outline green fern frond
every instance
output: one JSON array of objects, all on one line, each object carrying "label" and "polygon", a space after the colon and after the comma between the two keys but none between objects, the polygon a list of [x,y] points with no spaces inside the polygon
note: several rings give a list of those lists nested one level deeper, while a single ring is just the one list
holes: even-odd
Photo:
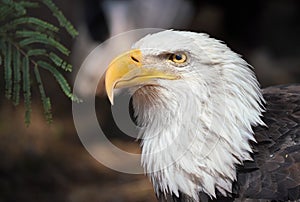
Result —
[{"label": "green fern frond", "polygon": [[31,49],[27,52],[27,56],[30,56],[28,57],[33,56],[42,56],[47,54],[47,51],[44,49]]},{"label": "green fern frond", "polygon": [[6,0],[2,0],[3,5],[1,6],[0,13],[0,19],[2,19],[9,15],[10,14],[15,12],[12,12],[16,9],[15,8],[12,1]]},{"label": "green fern frond", "polygon": [[16,12],[15,15],[18,16],[25,15],[27,12],[26,8],[24,8],[24,6],[20,4],[14,4],[14,8]]},{"label": "green fern frond", "polygon": [[[44,85],[40,73],[40,68],[46,69],[54,76],[57,82],[64,93],[68,97],[73,101],[79,102],[82,101],[72,94],[71,88],[64,76],[60,71],[62,70],[71,72],[72,66],[62,58],[70,55],[70,50],[59,41],[59,32],[62,27],[74,38],[78,33],[73,26],[51,0],[0,0],[0,68],[4,68],[5,96],[9,99],[11,99],[14,105],[20,104],[20,96],[21,90],[24,95],[25,119],[26,126],[30,124],[31,112],[31,96],[32,84],[37,84],[40,94],[46,120],[50,123],[52,119],[50,98],[46,96]],[[43,5],[52,12],[53,16],[58,20],[59,24],[57,26],[45,20],[36,17],[30,16],[28,8],[36,8]],[[33,72],[36,76],[30,76]]]},{"label": "green fern frond", "polygon": [[36,66],[35,64],[34,69],[35,76],[38,86],[41,97],[42,102],[44,110],[45,117],[47,122],[50,123],[52,122],[51,104],[50,99],[46,95],[42,81],[39,71],[37,64]]},{"label": "green fern frond", "polygon": [[8,16],[11,15],[16,17],[24,15],[27,13],[27,8],[34,8],[38,7],[39,4],[37,2],[23,1],[17,2],[10,0],[2,0],[1,4],[2,3],[0,11],[0,19],[3,19]]},{"label": "green fern frond", "polygon": [[16,34],[17,37],[23,37],[26,39],[21,40],[19,43],[21,47],[22,47],[33,44],[33,43],[37,43],[49,45],[54,48],[55,48],[65,55],[67,55],[67,57],[70,53],[70,51],[63,45],[59,42],[53,38],[48,36],[47,35],[37,31],[31,31],[26,30],[22,31],[17,31]]},{"label": "green fern frond", "polygon": [[41,67],[47,70],[52,73],[54,77],[55,77],[61,88],[67,97],[68,97],[73,101],[80,102],[81,100],[76,96],[72,94],[71,89],[71,88],[66,80],[60,72],[50,64],[44,61],[38,61],[37,64]]},{"label": "green fern frond", "polygon": [[9,29],[14,29],[18,26],[21,25],[25,25],[32,24],[39,27],[43,29],[47,29],[51,31],[58,32],[59,30],[59,28],[47,22],[37,18],[33,17],[21,17],[9,22],[1,27],[1,31],[4,32],[11,30]]},{"label": "green fern frond", "polygon": [[[64,76],[60,71],[66,71],[71,72],[72,66],[62,58],[69,55],[70,51],[60,41],[59,36],[60,28],[64,29],[74,38],[78,33],[73,26],[65,17],[63,14],[51,0],[0,0],[0,68],[4,69],[5,96],[12,101],[14,105],[20,104],[20,94],[22,90],[24,96],[25,120],[26,125],[30,125],[31,111],[31,92],[33,84],[37,84],[40,94],[46,119],[49,124],[52,120],[51,107],[51,102],[49,97],[47,97],[40,73],[40,68],[47,69],[55,78],[65,95],[73,101],[81,102],[71,91],[71,88]],[[51,23],[44,19],[31,16],[28,9],[34,9],[40,6],[43,6],[50,10],[57,21],[58,26]],[[35,76],[30,75],[33,73]]]},{"label": "green fern frond", "polygon": [[20,62],[21,58],[20,57],[20,53],[17,49],[13,49],[13,75],[14,79],[13,86],[13,99],[14,105],[18,105],[19,104],[20,96],[20,87],[21,77]]},{"label": "green fern frond", "polygon": [[15,8],[16,7],[32,8],[34,8],[38,7],[38,3],[37,2],[23,1],[19,1],[16,5],[16,2],[12,0],[2,0],[2,2],[4,5],[8,5]]},{"label": "green fern frond", "polygon": [[12,7],[8,5],[2,5],[4,6],[0,7],[0,19],[3,19],[4,18],[13,11],[13,7]]},{"label": "green fern frond", "polygon": [[60,26],[64,27],[66,30],[73,38],[78,35],[78,33],[76,29],[73,26],[65,17],[62,13],[57,7],[51,0],[42,0],[43,3],[51,10],[53,14],[59,22]]},{"label": "green fern frond", "polygon": [[36,8],[40,5],[36,2],[24,1],[20,1],[18,5],[19,6],[21,6],[25,8]]},{"label": "green fern frond", "polygon": [[49,57],[54,63],[57,66],[62,68],[63,70],[71,72],[72,70],[72,66],[73,65],[69,64],[57,55],[55,53],[51,52],[50,51]]},{"label": "green fern frond", "polygon": [[5,88],[5,96],[9,99],[11,98],[12,90],[12,69],[11,65],[12,55],[12,48],[10,43],[6,43],[5,50],[5,54],[4,69]]},{"label": "green fern frond", "polygon": [[24,57],[23,58],[22,64],[23,70],[22,68],[23,80],[23,87],[24,97],[25,115],[25,124],[28,126],[30,124],[31,112],[31,92],[30,77],[29,60],[30,59],[26,56]]}]

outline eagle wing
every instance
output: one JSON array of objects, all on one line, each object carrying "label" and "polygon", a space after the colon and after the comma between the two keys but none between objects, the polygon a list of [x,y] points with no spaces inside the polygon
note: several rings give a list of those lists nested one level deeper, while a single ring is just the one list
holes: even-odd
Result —
[{"label": "eagle wing", "polygon": [[242,198],[262,199],[283,200],[295,200],[300,198],[300,84],[284,85],[267,88],[263,90],[263,94],[266,101],[266,111],[262,120],[266,123],[267,127],[258,126],[254,129],[257,142],[253,144],[253,157],[254,161],[246,161],[243,166],[238,167],[237,195]]}]

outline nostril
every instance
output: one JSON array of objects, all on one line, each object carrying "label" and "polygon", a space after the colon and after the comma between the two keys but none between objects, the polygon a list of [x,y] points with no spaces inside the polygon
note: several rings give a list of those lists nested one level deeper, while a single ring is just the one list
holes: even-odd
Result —
[{"label": "nostril", "polygon": [[139,62],[140,61],[136,58],[132,56],[131,55],[131,59],[135,61],[135,62]]}]

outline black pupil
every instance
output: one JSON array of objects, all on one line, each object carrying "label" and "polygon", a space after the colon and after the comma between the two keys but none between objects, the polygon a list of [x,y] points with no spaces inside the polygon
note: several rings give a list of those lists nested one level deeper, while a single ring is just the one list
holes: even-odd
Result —
[{"label": "black pupil", "polygon": [[182,55],[176,54],[175,57],[176,60],[182,60]]}]

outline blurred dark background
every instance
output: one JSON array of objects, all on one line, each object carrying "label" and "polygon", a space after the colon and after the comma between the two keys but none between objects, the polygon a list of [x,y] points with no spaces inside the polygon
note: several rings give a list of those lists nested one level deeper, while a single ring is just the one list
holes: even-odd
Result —
[{"label": "blurred dark background", "polygon": [[[115,0],[111,1],[91,0],[66,0],[62,1],[54,0],[57,5],[79,30],[79,35],[75,41],[63,34],[61,42],[72,49],[72,55],[69,60],[74,66],[74,73],[69,75],[69,81],[73,82],[77,72],[86,56],[99,44],[109,38],[119,33],[133,29],[146,27],[169,28],[207,33],[223,41],[236,52],[242,55],[254,68],[262,87],[279,84],[300,82],[300,2],[296,0],[266,0],[230,1],[212,0],[208,1],[176,0]],[[54,120],[53,125],[47,125],[44,120],[42,108],[37,93],[33,92],[33,111],[31,124],[28,128],[24,124],[22,106],[16,108],[5,99],[2,91],[0,114],[0,150],[1,154],[0,169],[0,201],[68,201],[72,202],[95,201],[155,201],[155,197],[151,186],[146,177],[142,175],[132,175],[120,173],[109,169],[100,164],[89,155],[80,142],[73,124],[71,103],[63,94],[56,83],[45,73],[47,92],[52,99]],[[101,118],[112,141],[126,151],[139,152],[138,143],[124,138],[119,130],[112,126],[109,103],[106,98],[97,98],[97,109],[108,115]],[[83,81],[82,93],[89,93],[89,85],[98,78],[93,78],[93,72],[98,70],[92,69]],[[46,19],[52,14],[41,10],[37,14]],[[100,153],[110,158],[109,153],[104,150]]]}]

